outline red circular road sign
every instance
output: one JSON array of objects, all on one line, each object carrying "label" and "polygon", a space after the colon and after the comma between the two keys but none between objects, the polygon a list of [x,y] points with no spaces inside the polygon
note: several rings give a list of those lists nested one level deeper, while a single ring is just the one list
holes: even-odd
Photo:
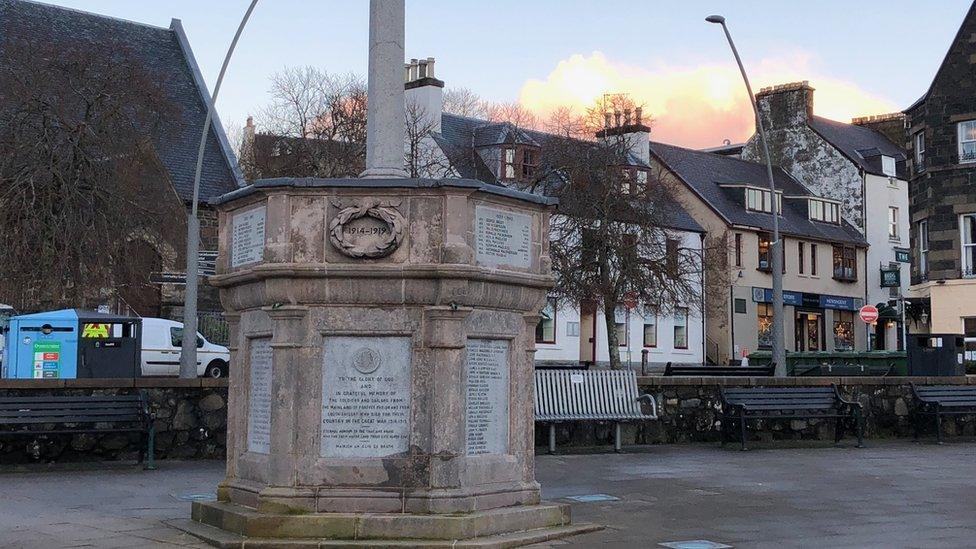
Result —
[{"label": "red circular road sign", "polygon": [[879,314],[877,307],[870,305],[864,305],[859,311],[860,318],[866,323],[871,324],[877,321]]}]

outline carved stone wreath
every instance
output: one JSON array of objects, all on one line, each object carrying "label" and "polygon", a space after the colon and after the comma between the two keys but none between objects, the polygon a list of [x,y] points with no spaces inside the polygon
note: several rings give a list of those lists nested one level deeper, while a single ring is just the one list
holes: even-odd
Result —
[{"label": "carved stone wreath", "polygon": [[[340,209],[336,216],[330,223],[330,241],[337,250],[347,256],[357,258],[375,258],[387,256],[399,247],[403,239],[404,218],[392,204],[375,200],[364,203]],[[384,224],[387,230],[374,235],[376,237],[364,242],[357,242],[347,234],[346,226],[350,223],[363,217],[369,217],[377,220]]]}]

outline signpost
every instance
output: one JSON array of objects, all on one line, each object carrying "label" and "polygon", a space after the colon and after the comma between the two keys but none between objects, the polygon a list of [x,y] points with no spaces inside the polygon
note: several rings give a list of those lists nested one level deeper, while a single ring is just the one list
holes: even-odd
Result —
[{"label": "signpost", "polygon": [[859,315],[862,320],[863,321],[868,324],[874,324],[877,320],[879,316],[879,311],[875,306],[871,305],[864,305],[859,311]]}]

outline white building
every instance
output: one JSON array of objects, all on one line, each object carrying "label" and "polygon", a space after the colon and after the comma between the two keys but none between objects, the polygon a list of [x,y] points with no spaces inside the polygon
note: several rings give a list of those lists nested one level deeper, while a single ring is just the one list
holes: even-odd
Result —
[{"label": "white building", "polygon": [[[516,126],[508,122],[496,122],[443,113],[443,82],[435,77],[433,58],[410,61],[406,67],[406,94],[408,122],[431,129],[429,137],[407,144],[405,152],[414,164],[420,177],[464,177],[501,185],[514,184],[530,176],[538,164],[540,144],[547,138],[545,134]],[[704,363],[704,316],[701,303],[691,303],[677,311],[665,314],[641,316],[641,307],[630,309],[622,308],[617,314],[621,361],[639,369],[644,351],[651,366],[662,366],[667,363]],[[609,361],[606,326],[602,313],[593,309],[569,303],[550,303],[537,330],[537,362],[602,364]],[[624,136],[631,149],[629,163],[622,169],[633,169],[638,182],[646,182],[649,168],[649,127],[642,125],[639,110],[631,120],[629,112],[624,124],[604,130]],[[674,211],[672,226],[666,230],[685,252],[701,258],[704,231],[686,211]]]}]

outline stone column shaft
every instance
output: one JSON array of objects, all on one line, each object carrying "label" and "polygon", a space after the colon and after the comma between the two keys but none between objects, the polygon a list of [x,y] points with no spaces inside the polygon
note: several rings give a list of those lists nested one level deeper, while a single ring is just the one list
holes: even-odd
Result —
[{"label": "stone column shaft", "polygon": [[366,169],[360,177],[374,178],[407,177],[404,167],[405,110],[405,96],[403,71],[404,59],[404,28],[405,0],[370,0],[370,7],[366,165]]}]

